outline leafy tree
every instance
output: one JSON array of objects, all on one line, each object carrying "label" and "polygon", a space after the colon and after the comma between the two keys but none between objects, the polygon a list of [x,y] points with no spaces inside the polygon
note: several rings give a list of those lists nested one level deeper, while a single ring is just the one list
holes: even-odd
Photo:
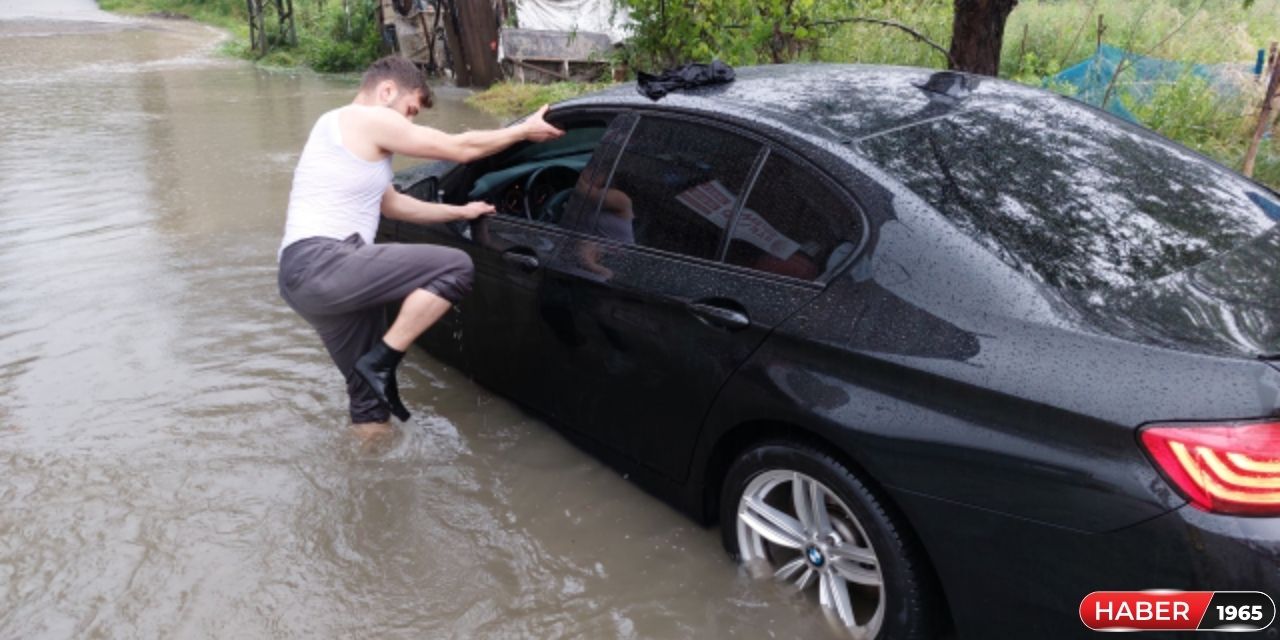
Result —
[{"label": "leafy tree", "polygon": [[775,63],[814,58],[827,29],[837,24],[840,18],[851,14],[855,4],[853,0],[620,0],[636,21],[636,30],[631,44],[635,63],[645,66],[669,66],[691,60],[707,60],[716,56],[732,64]]}]

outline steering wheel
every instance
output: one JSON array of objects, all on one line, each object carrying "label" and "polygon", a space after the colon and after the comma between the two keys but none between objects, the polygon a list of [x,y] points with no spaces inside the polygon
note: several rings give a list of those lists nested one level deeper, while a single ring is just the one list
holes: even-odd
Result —
[{"label": "steering wheel", "polygon": [[531,173],[525,182],[523,192],[523,209],[526,219],[531,221],[554,222],[555,213],[548,205],[552,204],[559,192],[572,188],[577,181],[580,172],[562,165],[549,165],[540,168]]}]

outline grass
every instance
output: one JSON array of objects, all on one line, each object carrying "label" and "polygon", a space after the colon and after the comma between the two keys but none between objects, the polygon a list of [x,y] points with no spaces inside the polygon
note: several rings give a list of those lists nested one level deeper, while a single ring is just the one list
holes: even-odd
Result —
[{"label": "grass", "polygon": [[[1092,56],[1098,43],[1098,17],[1102,15],[1104,43],[1153,57],[1206,64],[1229,62],[1252,63],[1259,49],[1280,38],[1280,0],[1256,0],[1247,10],[1240,0],[1021,0],[1005,26],[1000,77],[1059,91],[1070,87],[1049,86],[1051,76]],[[1146,126],[1235,169],[1240,169],[1261,101],[1261,88],[1247,81],[1237,95],[1219,95],[1191,76],[1159,89],[1147,104],[1125,106]],[[855,23],[829,28],[814,58],[822,61],[890,64],[945,68],[946,57],[903,32],[881,26]],[[942,0],[863,0],[851,14],[894,20],[906,24],[945,48],[950,42],[953,3]],[[1279,132],[1263,143],[1254,174],[1258,181],[1280,190],[1280,136]]]},{"label": "grass", "polygon": [[496,116],[508,118],[530,113],[543,105],[564,100],[612,86],[610,83],[594,83],[560,82],[549,84],[538,84],[510,82],[500,82],[486,90],[475,94],[466,99],[469,104]]}]

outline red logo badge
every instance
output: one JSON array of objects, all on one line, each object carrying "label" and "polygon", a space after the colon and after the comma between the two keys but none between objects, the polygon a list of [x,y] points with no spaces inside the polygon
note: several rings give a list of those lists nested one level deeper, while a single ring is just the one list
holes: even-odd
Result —
[{"label": "red logo badge", "polygon": [[1266,593],[1258,592],[1148,590],[1150,591],[1102,591],[1090,593],[1080,604],[1079,615],[1085,626],[1096,631],[1212,630],[1229,631],[1260,631],[1270,626],[1275,616],[1275,603]]}]

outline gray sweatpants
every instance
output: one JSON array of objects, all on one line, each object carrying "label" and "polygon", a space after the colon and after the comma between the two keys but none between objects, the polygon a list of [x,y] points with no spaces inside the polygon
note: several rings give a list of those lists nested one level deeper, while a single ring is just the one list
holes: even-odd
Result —
[{"label": "gray sweatpants", "polygon": [[278,281],[281,297],[316,329],[347,384],[351,418],[354,423],[385,421],[389,419],[389,412],[355,371],[354,364],[382,338],[388,328],[387,305],[401,301],[416,289],[421,288],[457,304],[470,291],[474,270],[470,257],[460,250],[434,245],[378,244],[366,245],[359,235],[354,234],[344,240],[314,237],[294,242],[284,249],[279,266]]}]

